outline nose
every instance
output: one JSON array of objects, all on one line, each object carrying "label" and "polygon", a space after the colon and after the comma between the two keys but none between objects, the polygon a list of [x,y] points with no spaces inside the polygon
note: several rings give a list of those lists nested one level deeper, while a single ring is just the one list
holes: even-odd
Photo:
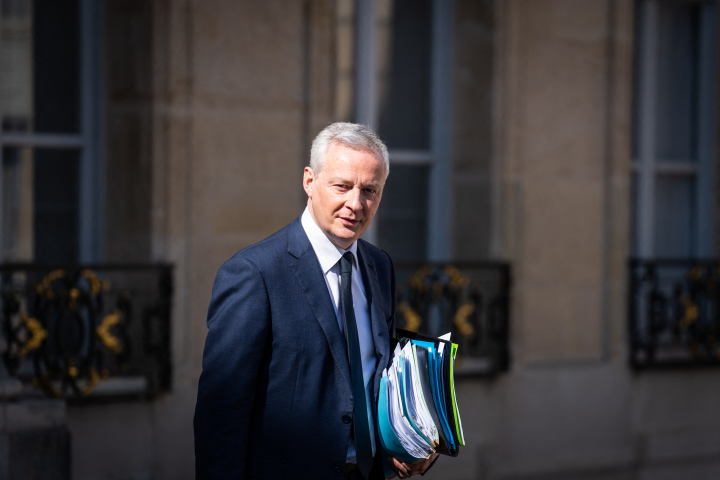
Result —
[{"label": "nose", "polygon": [[355,212],[362,210],[361,194],[362,195],[360,188],[353,188],[349,193],[346,202],[346,206]]}]

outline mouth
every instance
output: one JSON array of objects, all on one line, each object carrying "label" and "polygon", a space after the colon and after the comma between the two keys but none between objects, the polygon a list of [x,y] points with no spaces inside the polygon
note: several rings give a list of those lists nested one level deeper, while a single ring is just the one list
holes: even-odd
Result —
[{"label": "mouth", "polygon": [[359,224],[361,220],[357,219],[352,219],[345,217],[340,217],[340,219],[343,225],[349,227],[353,227]]}]

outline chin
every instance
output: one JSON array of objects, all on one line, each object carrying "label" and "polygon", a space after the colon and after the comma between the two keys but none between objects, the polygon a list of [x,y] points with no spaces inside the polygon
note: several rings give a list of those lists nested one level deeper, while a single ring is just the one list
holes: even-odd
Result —
[{"label": "chin", "polygon": [[334,232],[335,236],[340,240],[344,242],[349,242],[351,243],[361,236],[361,234],[350,230],[345,229],[339,232]]},{"label": "chin", "polygon": [[360,235],[358,235],[353,232],[341,232],[341,234],[337,235],[336,236],[340,239],[344,240],[345,241],[354,241]]}]

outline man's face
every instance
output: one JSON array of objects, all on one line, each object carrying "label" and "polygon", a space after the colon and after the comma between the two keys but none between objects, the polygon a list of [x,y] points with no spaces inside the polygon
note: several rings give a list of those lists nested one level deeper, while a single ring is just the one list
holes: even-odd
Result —
[{"label": "man's face", "polygon": [[308,209],[316,223],[331,241],[341,248],[346,249],[365,232],[374,217],[380,202],[385,181],[384,163],[371,152],[364,150],[354,150],[338,143],[332,143],[326,153],[325,163],[320,172],[315,172],[309,167],[305,167],[303,185],[308,197]]}]

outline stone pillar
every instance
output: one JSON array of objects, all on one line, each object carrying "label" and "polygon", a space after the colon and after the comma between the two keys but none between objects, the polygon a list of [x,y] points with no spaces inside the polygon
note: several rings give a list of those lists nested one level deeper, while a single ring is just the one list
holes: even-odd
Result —
[{"label": "stone pillar", "polygon": [[0,371],[0,480],[70,480],[70,433],[66,426],[66,416],[65,401],[58,399],[47,399],[40,397],[24,398],[22,383]]}]

